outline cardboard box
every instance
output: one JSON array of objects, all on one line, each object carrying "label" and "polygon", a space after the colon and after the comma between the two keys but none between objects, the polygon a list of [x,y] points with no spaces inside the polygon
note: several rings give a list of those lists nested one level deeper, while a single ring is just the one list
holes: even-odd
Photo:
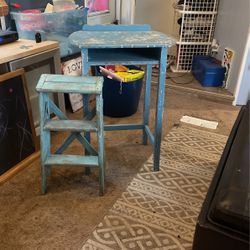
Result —
[{"label": "cardboard box", "polygon": [[0,0],[0,16],[4,16],[8,15],[9,11],[9,10],[8,6],[4,0]]}]

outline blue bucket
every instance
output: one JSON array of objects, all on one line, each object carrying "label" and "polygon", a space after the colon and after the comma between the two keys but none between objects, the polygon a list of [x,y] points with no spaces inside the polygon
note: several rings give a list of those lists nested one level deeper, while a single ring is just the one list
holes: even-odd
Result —
[{"label": "blue bucket", "polygon": [[[103,91],[103,95],[104,107],[103,111],[104,115],[112,117],[125,117],[130,116],[137,112],[139,101],[140,99],[143,80],[143,77],[135,81],[125,82],[120,82],[109,78],[104,75]],[[126,66],[130,69],[139,69],[138,67],[132,66]],[[99,67],[96,67],[97,74],[100,75]]]}]

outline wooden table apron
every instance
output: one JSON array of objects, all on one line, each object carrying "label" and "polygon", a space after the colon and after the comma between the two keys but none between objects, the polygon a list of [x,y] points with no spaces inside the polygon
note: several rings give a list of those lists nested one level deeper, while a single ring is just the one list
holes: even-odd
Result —
[{"label": "wooden table apron", "polygon": [[[73,33],[70,37],[70,42],[75,45],[81,48],[82,54],[83,75],[87,75],[89,71],[89,66],[120,64],[131,65],[135,64],[140,65],[146,65],[146,80],[144,104],[143,123],[139,124],[109,125],[104,126],[104,131],[123,130],[132,130],[139,129],[143,130],[143,144],[147,144],[147,140],[149,139],[153,146],[153,170],[158,172],[160,163],[160,150],[162,130],[162,125],[164,106],[167,53],[168,47],[172,46],[175,42],[175,40],[159,32],[153,31],[118,31],[114,32],[106,31],[80,31]],[[156,120],[155,118],[155,133],[153,134],[149,127],[150,98],[151,92],[152,65],[156,64],[159,64],[159,79],[157,91]],[[84,113],[89,113],[88,100],[84,98]]]}]

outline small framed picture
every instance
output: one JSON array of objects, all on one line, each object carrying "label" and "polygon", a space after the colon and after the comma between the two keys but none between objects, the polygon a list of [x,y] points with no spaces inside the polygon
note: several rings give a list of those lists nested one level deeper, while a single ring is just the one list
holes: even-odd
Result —
[{"label": "small framed picture", "polygon": [[225,48],[222,61],[222,66],[226,68],[224,82],[224,87],[227,88],[231,70],[233,62],[234,55],[235,53],[232,49],[228,48]]}]

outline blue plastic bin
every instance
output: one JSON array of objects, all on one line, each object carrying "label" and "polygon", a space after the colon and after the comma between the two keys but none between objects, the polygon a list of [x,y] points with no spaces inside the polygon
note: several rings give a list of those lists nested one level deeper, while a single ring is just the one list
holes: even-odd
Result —
[{"label": "blue plastic bin", "polygon": [[[139,102],[140,98],[143,80],[143,77],[135,81],[127,82],[120,83],[120,82],[109,78],[104,75],[103,92],[103,111],[104,115],[112,117],[125,117],[130,116],[137,112]],[[132,66],[126,66],[130,69],[139,69],[138,67]],[[100,75],[99,67],[96,67],[96,74]]]},{"label": "blue plastic bin", "polygon": [[225,75],[225,70],[227,70],[215,61],[217,60],[209,56],[197,55],[193,57],[192,70],[192,72],[195,78],[200,82],[202,86],[207,87],[217,87],[222,86]]}]

